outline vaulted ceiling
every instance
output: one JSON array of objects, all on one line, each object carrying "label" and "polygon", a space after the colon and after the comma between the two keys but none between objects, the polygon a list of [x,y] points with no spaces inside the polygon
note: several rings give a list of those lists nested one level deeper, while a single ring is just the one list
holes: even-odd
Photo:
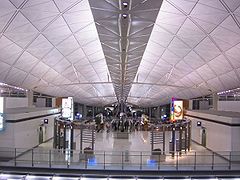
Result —
[{"label": "vaulted ceiling", "polygon": [[[0,81],[6,83],[55,96],[73,96],[76,101],[83,103],[97,105],[103,105],[122,100],[142,106],[153,106],[167,103],[172,96],[187,99],[207,95],[211,93],[238,87],[240,83],[240,1],[234,0],[105,0],[1,0],[0,7]],[[125,1],[127,6],[122,5]]]}]

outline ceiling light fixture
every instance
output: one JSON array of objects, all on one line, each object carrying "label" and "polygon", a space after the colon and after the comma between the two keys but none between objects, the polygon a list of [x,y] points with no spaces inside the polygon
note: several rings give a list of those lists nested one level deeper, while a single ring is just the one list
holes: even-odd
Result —
[{"label": "ceiling light fixture", "polygon": [[123,5],[125,9],[128,5],[128,3],[126,2],[121,3],[123,4]]},{"label": "ceiling light fixture", "polygon": [[124,14],[122,15],[124,19],[126,19],[128,15],[126,14]]}]

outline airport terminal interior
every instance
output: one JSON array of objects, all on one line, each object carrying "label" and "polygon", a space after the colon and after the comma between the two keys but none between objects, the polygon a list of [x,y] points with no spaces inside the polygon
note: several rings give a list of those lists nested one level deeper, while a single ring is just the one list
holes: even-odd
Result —
[{"label": "airport terminal interior", "polygon": [[0,180],[151,180],[176,179],[189,180],[193,179],[230,180],[240,179],[240,0],[0,0]]}]

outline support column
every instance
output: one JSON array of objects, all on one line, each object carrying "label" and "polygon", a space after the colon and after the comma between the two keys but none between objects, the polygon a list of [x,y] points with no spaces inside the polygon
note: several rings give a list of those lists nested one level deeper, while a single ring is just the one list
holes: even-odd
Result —
[{"label": "support column", "polygon": [[156,110],[156,117],[157,119],[161,118],[160,115],[160,106],[158,106]]},{"label": "support column", "polygon": [[218,97],[217,93],[213,93],[212,95],[213,99],[213,110],[218,110]]},{"label": "support column", "polygon": [[172,152],[172,157],[174,157],[175,151],[175,140],[176,142],[175,137],[176,139],[175,134],[175,130],[176,130],[174,126],[172,129],[172,139],[171,137],[172,145],[172,150],[171,148]]},{"label": "support column", "polygon": [[180,127],[179,132],[179,154],[181,157],[182,145],[182,131],[183,133],[182,127]]},{"label": "support column", "polygon": [[33,91],[32,90],[28,90],[27,93],[28,103],[28,107],[33,107]]},{"label": "support column", "polygon": [[[63,131],[63,149],[65,150],[66,148],[66,134],[67,136],[66,131],[66,125],[64,123],[63,128],[64,128]],[[64,151],[64,152],[65,152],[65,151]]]},{"label": "support column", "polygon": [[149,112],[149,117],[151,120],[152,112],[151,107],[148,108]]},{"label": "support column", "polygon": [[191,110],[193,109],[193,100],[189,100],[189,105],[188,109]]},{"label": "support column", "polygon": [[57,123],[56,119],[54,119],[54,134],[53,138],[54,136],[53,147],[56,148],[58,143],[57,142],[57,141],[59,137],[57,133],[58,133],[58,121]]},{"label": "support column", "polygon": [[93,120],[95,116],[95,108],[96,107],[92,106],[92,116]]},{"label": "support column", "polygon": [[86,119],[87,113],[87,108],[85,104],[83,106],[83,118]]},{"label": "support column", "polygon": [[72,151],[73,152],[72,150],[77,147],[74,147],[74,129],[72,125],[70,125],[70,129],[71,133],[70,131],[71,135],[70,140],[70,145],[71,155],[73,155]]},{"label": "support column", "polygon": [[52,107],[56,107],[56,98],[52,98]]},{"label": "support column", "polygon": [[191,145],[191,120],[188,125],[188,151],[190,151]]}]

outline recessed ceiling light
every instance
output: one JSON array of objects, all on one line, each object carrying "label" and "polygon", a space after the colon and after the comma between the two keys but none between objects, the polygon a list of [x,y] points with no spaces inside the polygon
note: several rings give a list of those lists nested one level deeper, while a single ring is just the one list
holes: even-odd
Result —
[{"label": "recessed ceiling light", "polygon": [[124,7],[127,7],[128,5],[128,3],[126,2],[124,2],[122,3]]},{"label": "recessed ceiling light", "polygon": [[123,18],[127,18],[127,14],[123,14],[123,16],[122,14]]}]

